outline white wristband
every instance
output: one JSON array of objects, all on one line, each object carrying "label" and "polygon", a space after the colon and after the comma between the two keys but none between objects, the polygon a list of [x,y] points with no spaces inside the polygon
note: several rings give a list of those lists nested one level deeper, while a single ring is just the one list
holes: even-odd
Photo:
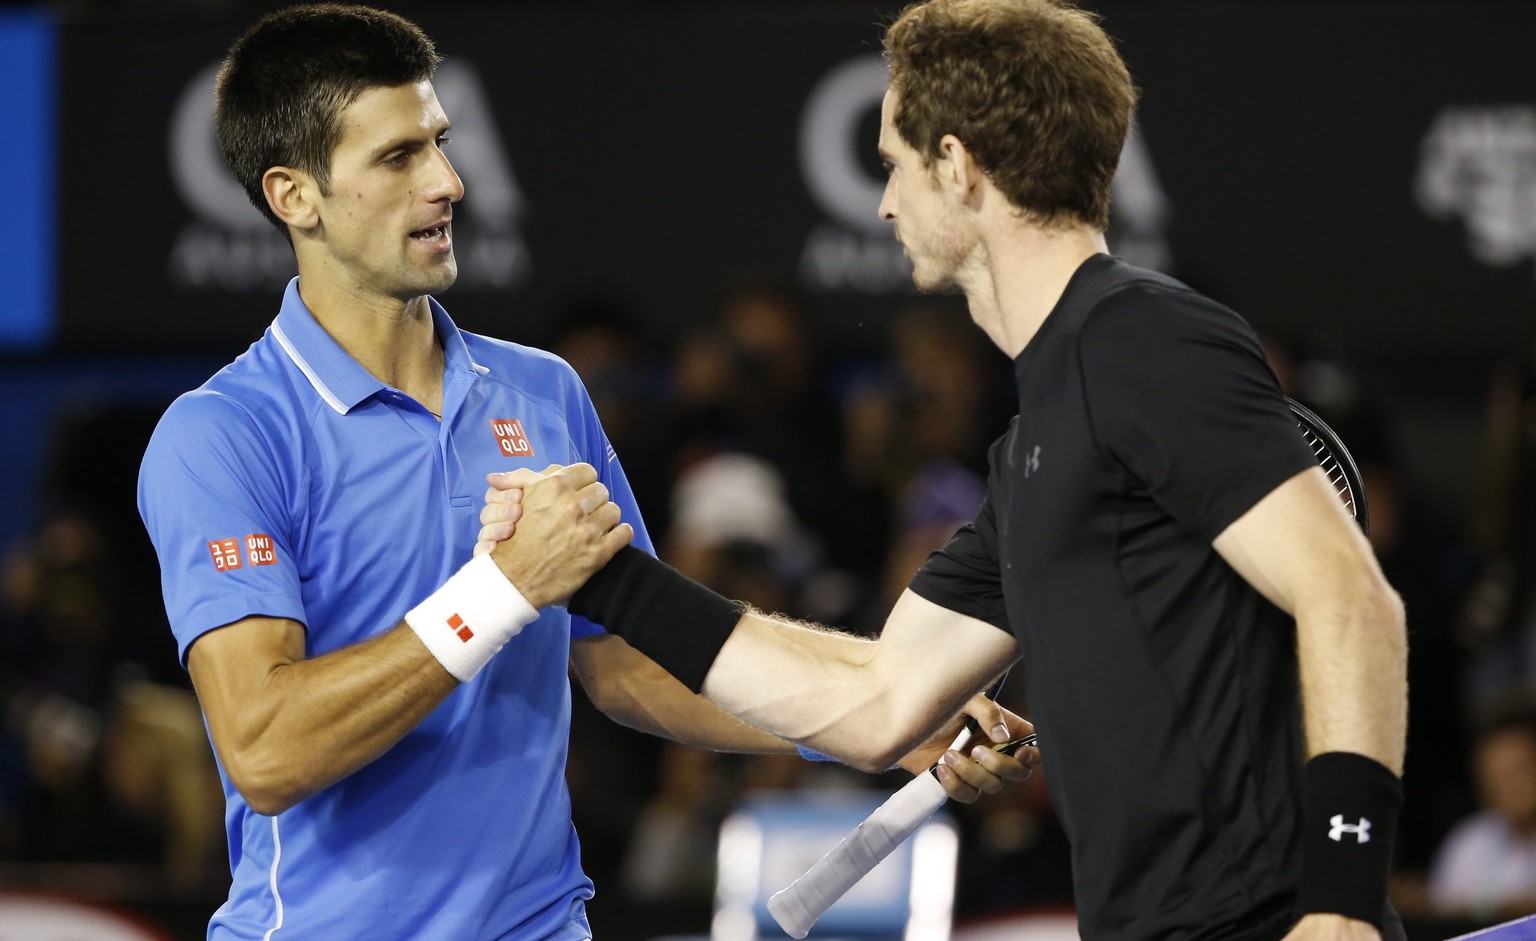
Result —
[{"label": "white wristband", "polygon": [[464,683],[472,679],[510,638],[538,617],[538,612],[500,570],[488,553],[474,558],[405,616],[405,621],[417,634],[428,649],[452,675]]}]

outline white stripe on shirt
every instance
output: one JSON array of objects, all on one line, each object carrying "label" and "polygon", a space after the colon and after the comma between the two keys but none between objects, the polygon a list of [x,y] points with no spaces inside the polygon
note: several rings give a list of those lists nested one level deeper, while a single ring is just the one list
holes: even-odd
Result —
[{"label": "white stripe on shirt", "polygon": [[263,941],[270,941],[274,933],[283,927],[284,917],[284,907],[278,887],[278,867],[281,856],[281,845],[278,824],[278,819],[275,815],[272,819],[272,834],[274,850],[274,856],[269,877],[269,883],[275,904],[276,914],[276,923],[264,934]]}]

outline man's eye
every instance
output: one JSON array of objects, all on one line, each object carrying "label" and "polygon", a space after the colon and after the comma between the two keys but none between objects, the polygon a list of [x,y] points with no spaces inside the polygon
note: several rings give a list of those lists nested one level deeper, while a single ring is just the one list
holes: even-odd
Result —
[{"label": "man's eye", "polygon": [[385,158],[383,162],[387,165],[394,166],[402,166],[407,160],[409,155],[404,152],[400,152]]},{"label": "man's eye", "polygon": [[445,135],[438,138],[437,144],[440,149],[451,142],[451,138]]}]

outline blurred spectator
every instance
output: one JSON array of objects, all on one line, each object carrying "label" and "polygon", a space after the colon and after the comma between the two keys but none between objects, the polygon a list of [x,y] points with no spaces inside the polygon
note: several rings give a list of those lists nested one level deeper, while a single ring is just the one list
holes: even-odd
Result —
[{"label": "blurred spectator", "polygon": [[790,508],[782,475],[771,465],[760,458],[738,453],[720,453],[698,461],[679,476],[673,492],[671,526],[663,542],[665,558],[683,573],[725,594],[767,610],[797,613],[794,592],[816,561],[816,550]]},{"label": "blurred spectator", "polygon": [[785,497],[797,518],[817,521],[826,535],[830,563],[846,568],[851,560],[842,543],[850,528],[839,523],[846,518],[845,488],[834,467],[839,437],[836,409],[824,385],[820,351],[799,294],[779,287],[745,287],[726,297],[712,323],[681,338],[673,359],[673,380],[664,446],[670,450],[678,474],[700,459],[722,452],[744,453],[769,463],[782,477]]},{"label": "blurred spectator", "polygon": [[175,885],[192,886],[223,878],[221,801],[211,750],[191,691],[155,685],[140,662],[145,655],[119,627],[119,565],[99,524],[80,512],[62,512],[48,518],[34,542],[13,547],[0,564],[0,810],[0,855],[34,860],[139,862],[156,865]]},{"label": "blurred spectator", "polygon": [[1483,809],[1455,827],[1435,857],[1428,884],[1429,900],[1441,916],[1467,915],[1485,924],[1536,913],[1536,713],[1526,702],[1517,710],[1492,719],[1477,736],[1473,766]]},{"label": "blurred spectator", "polygon": [[662,750],[658,791],[639,816],[627,845],[618,885],[631,902],[643,903],[686,901],[706,902],[714,896],[716,846],[719,827],[732,802],[731,788],[722,771],[721,755],[669,742]]},{"label": "blurred spectator", "polygon": [[853,480],[878,485],[894,500],[922,467],[937,461],[950,461],[975,470],[984,469],[987,445],[1005,431],[1012,404],[998,389],[993,377],[1003,366],[961,310],[925,304],[904,310],[892,323],[887,363],[853,389],[844,405],[845,444],[843,458],[845,473]]},{"label": "blurred spectator", "polygon": [[1534,341],[1518,359],[1506,363],[1496,371],[1489,389],[1482,475],[1472,527],[1474,542],[1483,559],[1483,571],[1461,614],[1462,637],[1475,656],[1468,682],[1469,705],[1474,709],[1506,695],[1536,692],[1536,345]]},{"label": "blurred spectator", "polygon": [[898,497],[895,510],[895,523],[885,564],[881,590],[871,613],[879,625],[890,611],[917,571],[932,552],[943,546],[958,529],[975,518],[985,497],[986,485],[982,476],[947,459],[937,459],[917,471]]},{"label": "blurred spectator", "polygon": [[639,506],[644,510],[648,526],[656,532],[665,531],[671,466],[667,450],[658,439],[664,381],[650,337],[641,328],[635,315],[621,302],[599,298],[587,298],[562,306],[555,319],[561,330],[548,348],[575,368],[592,399],[609,440],[620,457]]}]

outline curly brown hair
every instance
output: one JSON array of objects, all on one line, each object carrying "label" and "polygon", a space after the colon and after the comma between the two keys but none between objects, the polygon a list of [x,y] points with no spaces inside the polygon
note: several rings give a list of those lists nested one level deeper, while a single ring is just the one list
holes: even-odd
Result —
[{"label": "curly brown hair", "polygon": [[939,158],[941,137],[951,133],[963,142],[996,187],[1031,220],[1049,227],[1086,223],[1102,231],[1108,224],[1111,185],[1135,107],[1137,92],[1126,66],[1095,16],[1064,2],[1049,0],[927,0],[906,7],[885,32],[885,53],[895,97],[893,124],[900,137],[930,165]]}]

